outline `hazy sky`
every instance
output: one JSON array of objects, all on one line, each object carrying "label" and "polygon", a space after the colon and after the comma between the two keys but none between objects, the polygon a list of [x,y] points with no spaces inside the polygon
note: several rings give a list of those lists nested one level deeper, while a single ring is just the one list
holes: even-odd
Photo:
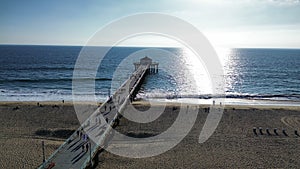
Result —
[{"label": "hazy sky", "polygon": [[[223,47],[287,47],[300,48],[300,0],[192,0],[154,0],[150,1],[134,0],[109,0],[107,1],[97,0],[0,0],[0,44],[41,44],[64,45],[84,45],[91,36],[104,25],[118,18],[142,12],[159,12],[176,16],[187,21],[195,26],[206,35],[213,45]],[[137,45],[144,45],[139,42]]]}]

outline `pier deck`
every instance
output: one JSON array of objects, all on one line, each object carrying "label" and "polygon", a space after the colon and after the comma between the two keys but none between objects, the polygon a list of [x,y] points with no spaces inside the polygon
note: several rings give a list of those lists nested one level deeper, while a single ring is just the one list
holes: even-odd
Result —
[{"label": "pier deck", "polygon": [[[67,169],[88,168],[93,163],[92,161],[97,154],[102,148],[106,143],[111,132],[112,128],[111,126],[116,125],[120,114],[126,107],[130,103],[137,93],[145,77],[151,70],[151,62],[145,62],[147,63],[140,64],[132,74],[115,93],[98,108],[96,110],[85,122],[82,126],[75,131],[49,158],[49,159],[38,168],[42,169],[44,168],[63,169]],[[93,140],[99,141],[96,144]],[[153,71],[157,73],[157,70]]]}]

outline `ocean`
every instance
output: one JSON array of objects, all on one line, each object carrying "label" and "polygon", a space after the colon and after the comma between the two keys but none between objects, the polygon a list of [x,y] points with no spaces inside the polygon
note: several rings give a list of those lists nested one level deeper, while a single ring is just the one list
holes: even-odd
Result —
[{"label": "ocean", "polygon": [[[154,61],[159,63],[159,69],[157,74],[152,74],[147,77],[137,97],[140,99],[165,99],[208,100],[215,96],[211,92],[209,83],[207,76],[203,67],[193,64],[190,52],[180,48],[114,47],[109,51],[100,64],[95,81],[95,93],[97,100],[103,101],[121,85],[129,76],[134,70],[133,62],[137,62],[141,58],[148,55]],[[0,45],[0,101],[47,101],[72,100],[72,83],[73,71],[76,60],[82,48],[81,46],[47,46],[15,45]],[[224,70],[225,86],[225,97],[230,100],[238,99],[247,100],[252,100],[285,101],[296,102],[300,102],[300,49],[229,49],[222,53],[222,61]],[[82,100],[88,100],[93,93],[82,93]]]}]

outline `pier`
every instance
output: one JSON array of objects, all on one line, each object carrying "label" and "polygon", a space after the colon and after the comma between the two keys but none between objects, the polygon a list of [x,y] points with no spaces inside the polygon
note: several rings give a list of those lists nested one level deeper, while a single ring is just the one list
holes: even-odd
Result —
[{"label": "pier", "polygon": [[[115,92],[112,96],[111,96],[99,107],[96,110],[56,151],[38,168],[41,169],[60,169],[79,168],[83,169],[92,167],[95,163],[94,160],[109,140],[113,127],[117,126],[119,122],[120,118],[120,114],[124,111],[128,104],[132,102],[139,90],[146,76],[151,73],[158,73],[158,63],[153,62],[149,57],[145,57],[140,60],[140,62],[134,63],[135,71],[131,75]],[[97,143],[96,143],[92,140],[97,140]]]}]

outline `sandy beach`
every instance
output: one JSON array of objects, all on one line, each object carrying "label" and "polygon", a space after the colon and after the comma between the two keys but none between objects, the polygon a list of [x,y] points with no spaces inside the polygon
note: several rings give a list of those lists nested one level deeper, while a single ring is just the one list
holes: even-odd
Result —
[{"label": "sandy beach", "polygon": [[[196,123],[188,135],[177,146],[163,154],[153,157],[141,159],[134,159],[117,156],[105,151],[98,156],[99,162],[97,168],[190,168],[299,168],[300,164],[299,156],[300,152],[300,138],[294,134],[294,130],[300,131],[300,107],[288,107],[282,108],[266,106],[262,107],[248,106],[227,106],[225,110],[221,121],[215,133],[203,144],[198,144],[198,138],[207,115],[203,108],[199,108],[199,112]],[[45,149],[46,157],[49,157],[79,125],[74,109],[71,103],[52,102],[41,102],[42,106],[38,106],[36,102],[2,102],[0,105],[0,148],[1,146],[0,168],[35,168],[42,163],[42,150],[41,142],[45,140]],[[141,125],[122,118],[117,130],[125,134],[137,135],[142,134],[154,135],[159,133],[164,130],[173,123],[179,110],[173,107],[179,106],[175,104],[169,104],[163,114],[156,120],[150,123]],[[265,134],[257,136],[252,131],[253,127],[272,128],[279,128],[279,136]],[[136,108],[142,110],[148,109],[146,104],[140,102],[135,104]],[[284,127],[289,136],[284,136],[280,130]]]}]

